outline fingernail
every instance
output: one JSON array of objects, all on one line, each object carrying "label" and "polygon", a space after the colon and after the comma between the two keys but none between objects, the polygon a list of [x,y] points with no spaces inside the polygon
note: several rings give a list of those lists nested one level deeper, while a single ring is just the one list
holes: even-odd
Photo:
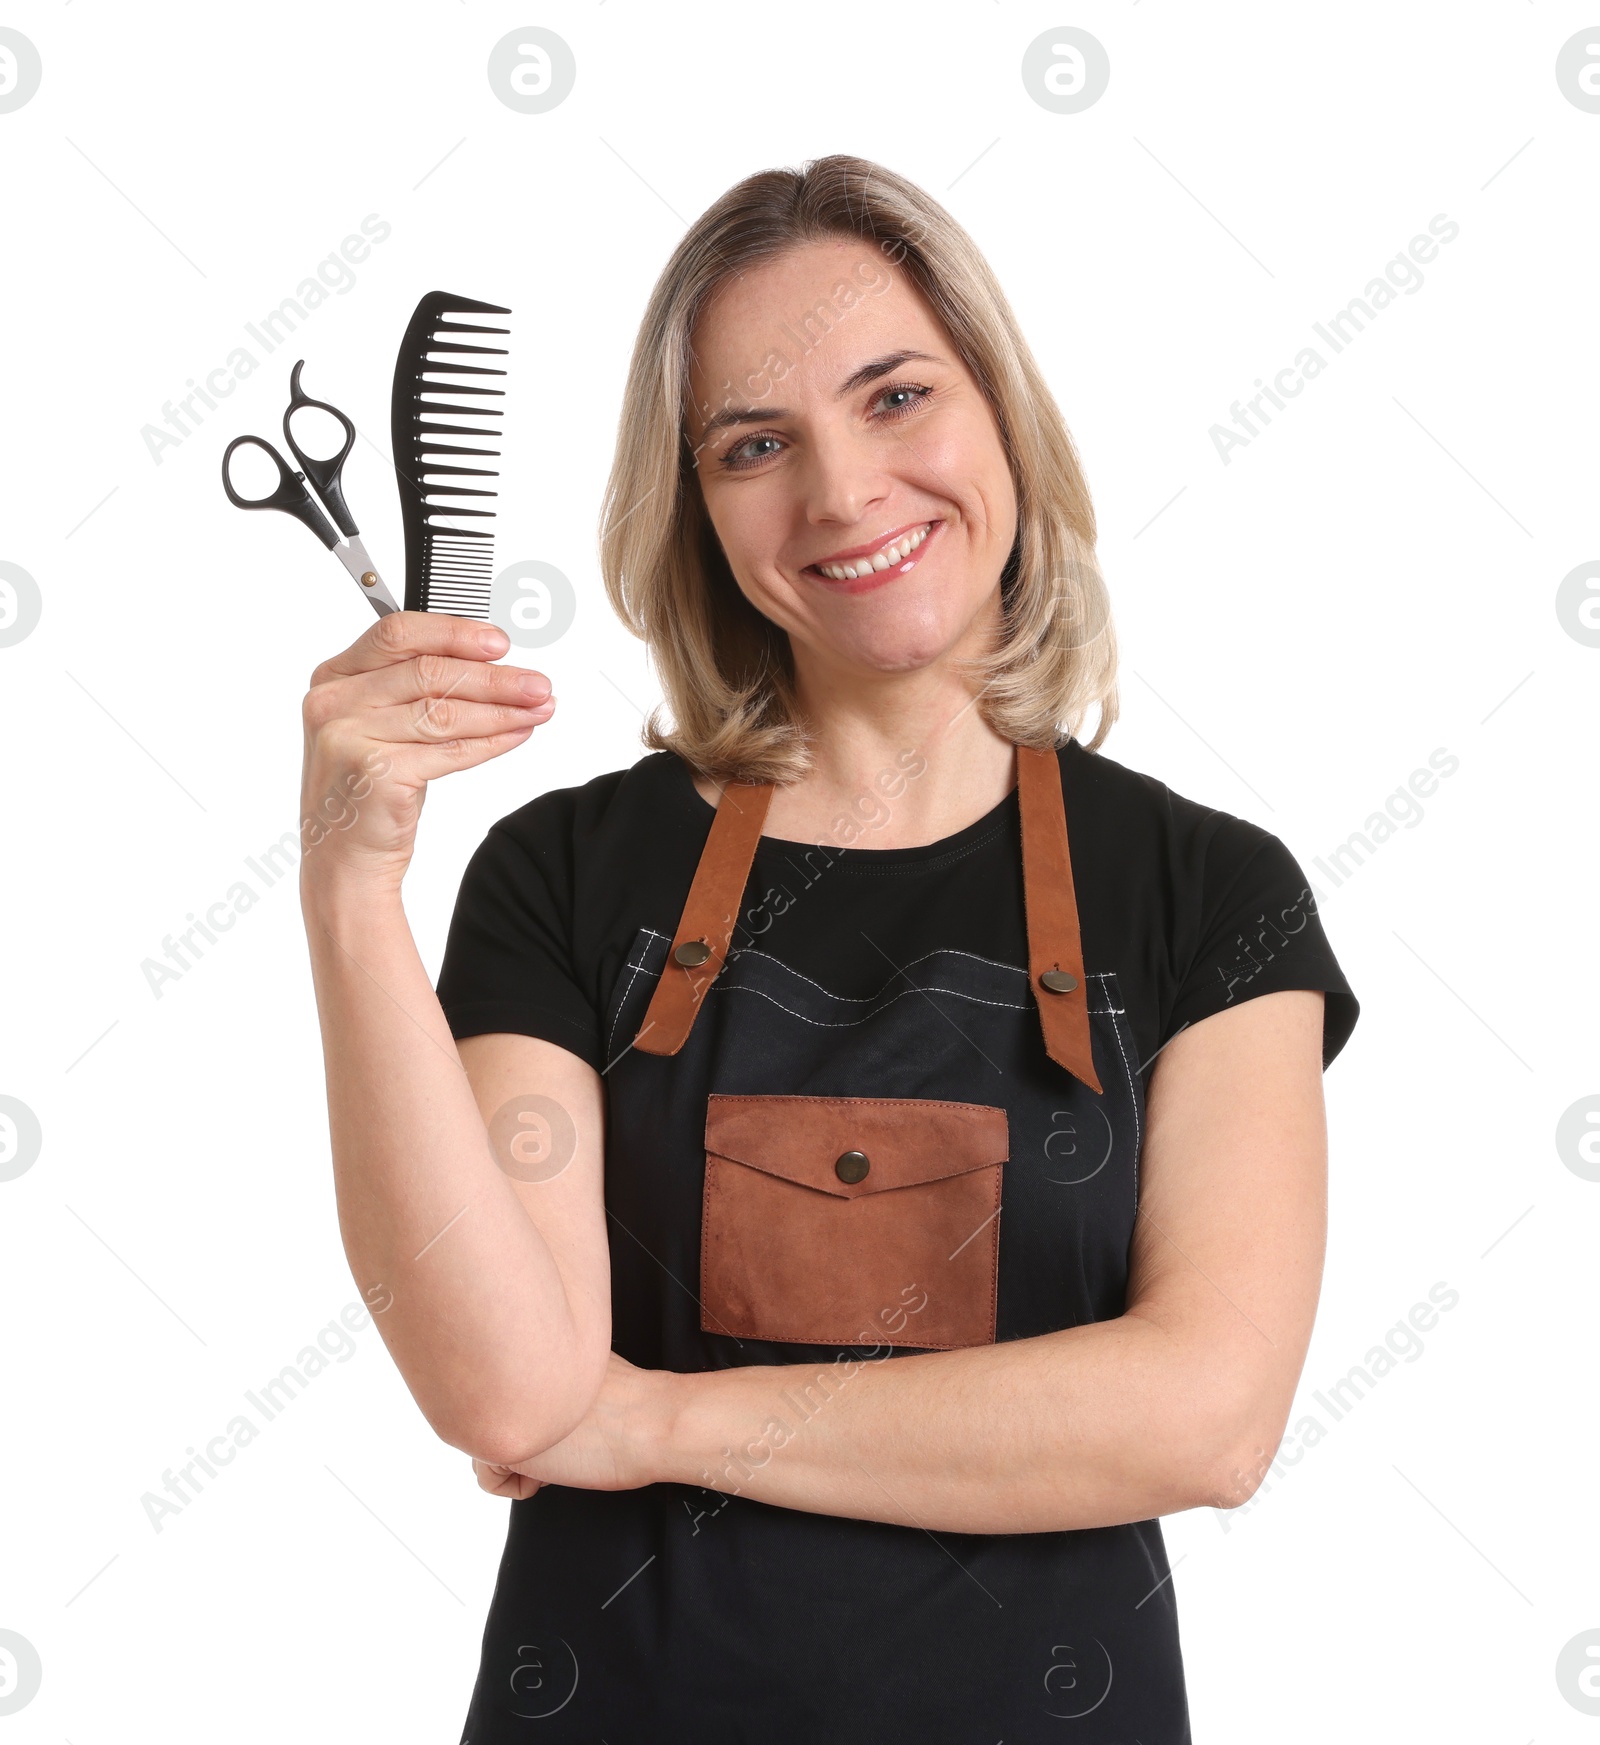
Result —
[{"label": "fingernail", "polygon": [[542,701],[551,694],[551,688],[548,680],[545,676],[534,673],[527,673],[520,678],[520,690],[526,696],[536,701]]},{"label": "fingernail", "polygon": [[504,631],[497,627],[490,625],[482,628],[478,634],[479,645],[488,653],[497,654],[503,653],[509,646],[509,639]]}]

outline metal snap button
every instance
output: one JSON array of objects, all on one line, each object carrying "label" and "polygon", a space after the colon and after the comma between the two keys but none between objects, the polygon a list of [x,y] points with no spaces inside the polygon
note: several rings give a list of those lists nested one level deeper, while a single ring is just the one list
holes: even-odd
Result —
[{"label": "metal snap button", "polygon": [[1077,989],[1079,985],[1077,978],[1067,972],[1058,969],[1042,972],[1038,979],[1041,985],[1048,991],[1055,993],[1069,993]]},{"label": "metal snap button", "polygon": [[674,961],[686,967],[696,967],[705,963],[712,954],[709,946],[703,939],[686,942],[677,946],[673,952]]},{"label": "metal snap button", "polygon": [[866,1154],[858,1150],[849,1150],[842,1154],[836,1161],[834,1166],[837,1177],[846,1184],[857,1184],[869,1174],[870,1162]]}]

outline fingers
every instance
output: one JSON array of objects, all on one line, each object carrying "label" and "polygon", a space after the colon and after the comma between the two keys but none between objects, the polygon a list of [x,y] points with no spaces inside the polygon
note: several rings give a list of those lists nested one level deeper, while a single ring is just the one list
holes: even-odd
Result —
[{"label": "fingers", "polygon": [[[519,746],[554,713],[556,701],[546,676],[494,664],[511,645],[507,634],[496,626],[448,615],[402,612],[379,619],[347,650],[318,667],[302,703],[305,744],[302,784],[307,824],[321,832],[312,845],[328,839],[323,814],[340,833],[340,850],[323,864],[338,869],[379,863],[386,878],[409,862],[426,785],[437,777],[489,761]],[[372,803],[353,808],[346,801],[371,797]]]},{"label": "fingers", "polygon": [[440,653],[422,652],[388,665],[356,673],[331,675],[314,684],[304,700],[307,725],[315,728],[340,717],[431,698],[519,707],[542,704],[553,690],[547,675],[526,669],[497,665],[482,659],[467,660]]},{"label": "fingers", "polygon": [[465,661],[487,662],[496,659],[509,648],[509,638],[496,626],[443,613],[406,612],[389,614],[375,621],[349,648],[317,667],[310,682],[314,686],[338,677],[373,671],[424,654],[444,655]]},{"label": "fingers", "polygon": [[531,1479],[511,1468],[484,1462],[473,1458],[473,1468],[479,1486],[494,1495],[520,1500],[532,1495],[540,1486],[540,1481]]},{"label": "fingers", "polygon": [[537,703],[472,702],[456,696],[425,695],[410,701],[365,710],[355,724],[366,737],[392,744],[415,743],[438,745],[454,739],[473,739],[515,732],[549,721],[557,703],[552,695]]},{"label": "fingers", "polygon": [[462,769],[474,767],[501,755],[524,742],[534,730],[535,724],[479,737],[458,737],[432,744],[391,744],[383,748],[394,776],[406,785],[417,786]]}]

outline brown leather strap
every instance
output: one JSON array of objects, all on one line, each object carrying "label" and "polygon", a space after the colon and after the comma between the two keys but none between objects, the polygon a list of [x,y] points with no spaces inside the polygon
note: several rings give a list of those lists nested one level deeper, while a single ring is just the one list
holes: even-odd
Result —
[{"label": "brown leather strap", "polygon": [[[1038,1004],[1047,1054],[1100,1095],[1103,1090],[1094,1068],[1088,1014],[1088,991],[1085,977],[1058,756],[1054,750],[1036,750],[1018,744],[1016,748],[1030,981]],[[1064,971],[1076,984],[1068,991],[1051,991],[1039,978]]]},{"label": "brown leather strap", "polygon": [[[687,1038],[706,990],[724,966],[737,913],[773,790],[771,784],[730,783],[724,788],[668,956],[634,1044],[640,1051],[661,1055],[676,1055]],[[709,955],[702,963],[686,966],[675,958],[679,947],[699,942],[709,947]]]},{"label": "brown leather strap", "polygon": [[[1016,746],[1030,981],[1039,1009],[1047,1054],[1100,1095],[1103,1090],[1093,1065],[1086,986],[1057,753]],[[633,1046],[657,1055],[675,1055],[685,1043],[705,993],[725,963],[736,916],[773,790],[770,784],[731,783],[724,789],[664,967]],[[709,948],[709,956],[697,966],[685,966],[675,958],[678,947],[699,941]],[[1070,975],[1075,986],[1064,992],[1051,991],[1039,978],[1046,973]]]}]

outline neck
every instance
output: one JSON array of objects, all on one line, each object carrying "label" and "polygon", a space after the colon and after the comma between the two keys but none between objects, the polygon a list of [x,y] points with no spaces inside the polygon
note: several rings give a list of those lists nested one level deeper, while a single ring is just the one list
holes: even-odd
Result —
[{"label": "neck", "polygon": [[984,721],[971,690],[950,675],[900,675],[871,695],[802,679],[799,700],[802,716],[813,724],[812,769],[801,781],[774,791],[765,826],[766,834],[794,840],[877,848],[916,846],[944,839],[998,806],[1015,781],[1015,748]]}]

